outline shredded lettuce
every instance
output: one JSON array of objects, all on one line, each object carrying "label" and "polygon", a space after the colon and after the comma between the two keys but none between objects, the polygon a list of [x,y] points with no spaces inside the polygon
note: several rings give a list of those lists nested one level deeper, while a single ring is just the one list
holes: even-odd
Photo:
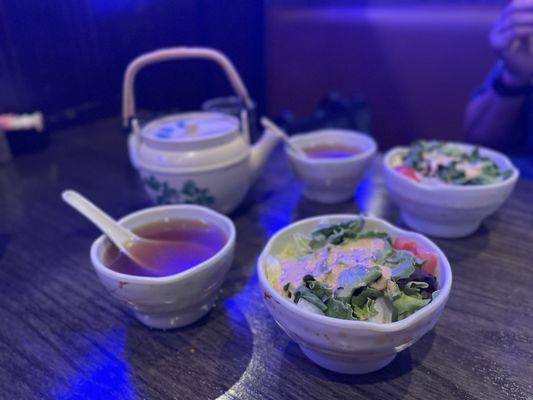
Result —
[{"label": "shredded lettuce", "polygon": [[322,310],[303,298],[300,298],[297,303],[297,306],[313,313],[320,314],[324,314]]},{"label": "shredded lettuce", "polygon": [[[500,169],[496,163],[488,157],[481,155],[478,147],[476,147],[469,152],[458,146],[444,142],[419,140],[412,143],[402,161],[403,165],[414,169],[425,177],[436,178],[443,182],[456,185],[481,185],[494,183],[509,178],[512,174],[512,170],[506,170]],[[467,174],[465,170],[475,171],[474,174]],[[437,158],[444,161],[434,164]]]},{"label": "shredded lettuce", "polygon": [[412,253],[406,250],[395,250],[391,248],[382,251],[377,251],[373,259],[374,263],[378,265],[385,265],[390,267],[392,272],[392,279],[396,281],[400,279],[404,279],[410,277],[415,271],[415,270],[420,268],[424,265],[424,261],[420,260]]},{"label": "shredded lettuce", "polygon": [[385,239],[390,236],[385,232],[371,231],[362,232],[365,224],[364,218],[359,218],[349,221],[343,222],[336,224],[332,224],[320,227],[312,232],[309,244],[310,248],[313,250],[319,249],[327,244],[339,245],[348,240],[357,240],[365,238],[378,238]]},{"label": "shredded lettuce", "polygon": [[373,307],[376,313],[368,318],[368,321],[373,322],[384,323],[388,323],[392,322],[396,319],[395,316],[395,310],[391,301],[387,298],[382,296],[376,299]]},{"label": "shredded lettuce", "polygon": [[398,318],[403,319],[417,311],[429,303],[432,299],[422,299],[407,295],[402,292],[393,302],[393,304],[396,309],[398,313]]},{"label": "shredded lettuce", "polygon": [[353,306],[353,309],[355,314],[359,320],[367,320],[372,317],[375,317],[378,313],[378,312],[375,308],[375,304],[376,300],[369,298],[368,298],[363,306],[364,307]]},{"label": "shredded lettuce", "polygon": [[421,296],[420,291],[421,293],[421,289],[425,289],[429,287],[429,284],[426,282],[408,281],[402,288],[402,291],[406,294],[412,296],[419,297]]},{"label": "shredded lettuce", "polygon": [[297,233],[293,235],[293,237],[294,247],[296,252],[299,256],[310,253],[314,250],[310,247],[311,238],[305,235],[298,233]]},{"label": "shredded lettuce", "polygon": [[[369,230],[364,231],[364,219],[360,218],[336,224],[322,224],[309,235],[296,234],[288,242],[278,258],[269,256],[266,261],[266,271],[268,280],[273,284],[279,281],[282,271],[280,260],[291,258],[304,263],[306,269],[317,276],[306,274],[299,281],[286,283],[283,288],[283,294],[300,307],[314,313],[349,320],[360,320],[383,323],[393,322],[407,317],[426,305],[438,294],[436,277],[420,268],[426,263],[410,251],[393,249],[392,238],[385,232]],[[345,257],[343,246],[336,250],[336,246],[366,238],[381,239],[383,243],[383,250],[376,250],[362,258],[356,255],[353,261]],[[335,271],[335,279],[328,278],[331,271]],[[335,282],[333,287],[325,282]]]},{"label": "shredded lettuce", "polygon": [[300,257],[313,251],[310,246],[311,238],[305,235],[297,233],[292,236],[292,240],[288,242],[278,256],[282,259],[287,259]]},{"label": "shredded lettuce", "polygon": [[367,287],[362,290],[360,294],[356,295],[354,295],[351,299],[351,303],[354,307],[358,307],[362,308],[369,298],[375,300],[383,296],[383,294],[381,291],[368,287]]},{"label": "shredded lettuce", "polygon": [[342,271],[338,276],[338,285],[339,287],[336,292],[336,296],[342,299],[349,300],[355,289],[365,286],[375,281],[381,277],[381,273],[379,269],[374,267],[368,268],[364,266],[355,266]]},{"label": "shredded lettuce", "polygon": [[265,258],[265,271],[267,278],[268,282],[273,285],[278,281],[281,275],[282,271],[281,266],[279,261],[275,256],[270,255]]},{"label": "shredded lettuce", "polygon": [[312,291],[306,286],[302,285],[296,290],[295,301],[296,303],[302,298],[306,300],[318,308],[322,311],[326,311],[327,308],[323,301]]},{"label": "shredded lettuce", "polygon": [[326,314],[328,316],[343,319],[352,320],[357,319],[353,315],[352,307],[349,305],[341,301],[334,298],[329,298],[326,303],[327,307]]},{"label": "shredded lettuce", "polygon": [[324,303],[332,294],[330,288],[320,282],[316,280],[310,275],[305,275],[303,280],[307,288],[316,296]]}]

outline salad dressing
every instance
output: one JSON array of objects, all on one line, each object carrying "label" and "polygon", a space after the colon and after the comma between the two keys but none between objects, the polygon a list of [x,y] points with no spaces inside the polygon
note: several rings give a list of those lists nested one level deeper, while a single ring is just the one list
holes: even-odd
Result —
[{"label": "salad dressing", "polygon": [[478,163],[468,163],[464,161],[456,165],[456,169],[464,172],[465,176],[467,179],[471,179],[481,175],[482,171],[482,164]]},{"label": "salad dressing", "polygon": [[302,256],[297,259],[292,259],[280,260],[282,271],[277,287],[282,287],[289,282],[293,282],[299,280],[304,275],[309,274],[321,279],[333,288],[336,289],[338,285],[339,274],[343,271],[350,265],[356,264],[361,268],[367,268],[371,266],[372,257],[375,251],[384,249],[384,242],[380,239],[362,239],[337,246],[328,245],[310,254]]},{"label": "salad dressing", "polygon": [[467,150],[460,146],[452,143],[420,140],[411,144],[406,154],[393,161],[390,165],[399,173],[422,184],[438,186],[447,184],[458,185],[480,185],[496,183],[506,179],[512,175],[512,169],[503,170],[489,157],[481,153],[477,147]]},{"label": "salad dressing", "polygon": [[[378,231],[363,231],[364,220],[360,219],[331,225],[321,224],[308,236],[297,234],[287,244],[278,256],[269,256],[266,261],[265,271],[269,282],[277,292],[306,311],[336,318],[351,320],[363,320],[382,323],[393,322],[407,317],[432,301],[433,296],[438,292],[435,270],[437,266],[437,259],[434,253],[419,248],[415,242],[399,238],[391,238],[387,233]],[[424,270],[426,263],[428,268]]]},{"label": "salad dressing", "polygon": [[429,168],[430,174],[436,174],[439,168],[439,166],[443,166],[447,165],[452,162],[457,160],[457,158],[435,152],[431,152],[426,154],[427,159],[429,164]]}]

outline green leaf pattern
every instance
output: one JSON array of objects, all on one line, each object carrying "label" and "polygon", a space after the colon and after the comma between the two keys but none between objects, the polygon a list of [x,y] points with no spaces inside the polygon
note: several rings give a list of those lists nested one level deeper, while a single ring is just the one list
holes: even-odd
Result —
[{"label": "green leaf pattern", "polygon": [[143,178],[143,183],[150,192],[155,192],[155,200],[157,204],[196,204],[205,206],[209,206],[213,205],[215,201],[215,197],[210,193],[208,188],[199,188],[194,180],[190,179],[184,182],[180,189],[176,189],[169,185],[167,181],[160,181],[154,175],[150,175],[147,177]]}]

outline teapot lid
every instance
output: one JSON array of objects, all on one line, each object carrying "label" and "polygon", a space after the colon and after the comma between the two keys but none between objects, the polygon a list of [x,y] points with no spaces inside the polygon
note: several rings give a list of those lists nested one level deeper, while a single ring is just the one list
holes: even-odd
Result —
[{"label": "teapot lid", "polygon": [[174,114],[153,120],[143,127],[141,132],[142,140],[152,147],[169,149],[175,146],[180,149],[201,147],[204,148],[219,145],[232,139],[239,133],[240,121],[236,117],[226,114],[215,112],[193,112],[189,113]]}]

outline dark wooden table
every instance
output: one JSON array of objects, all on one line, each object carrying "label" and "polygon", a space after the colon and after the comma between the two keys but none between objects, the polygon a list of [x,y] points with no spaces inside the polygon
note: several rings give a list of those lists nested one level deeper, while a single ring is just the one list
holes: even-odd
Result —
[{"label": "dark wooden table", "polygon": [[127,158],[124,135],[119,134],[118,120],[108,120],[54,134],[51,146],[38,154],[21,157],[0,168],[0,399],[145,399],[452,399],[533,399],[533,182],[521,181],[506,206],[484,222],[477,234],[462,240],[436,240],[453,264],[454,280],[450,301],[436,328],[379,372],[362,376],[346,376],[327,371],[311,363],[273,321],[262,302],[255,272],[256,257],[271,234],[294,220],[328,212],[362,212],[378,215],[400,225],[397,208],[391,204],[378,173],[371,174],[359,185],[355,201],[333,206],[321,206],[304,200],[280,150],[276,151],[240,209],[231,216],[239,230],[235,262],[222,288],[217,306],[197,324],[176,331],[154,331],[143,326],[107,294],[94,273],[89,260],[89,246],[99,231],[60,201],[60,192],[67,187],[81,191],[116,217],[150,205]]}]

